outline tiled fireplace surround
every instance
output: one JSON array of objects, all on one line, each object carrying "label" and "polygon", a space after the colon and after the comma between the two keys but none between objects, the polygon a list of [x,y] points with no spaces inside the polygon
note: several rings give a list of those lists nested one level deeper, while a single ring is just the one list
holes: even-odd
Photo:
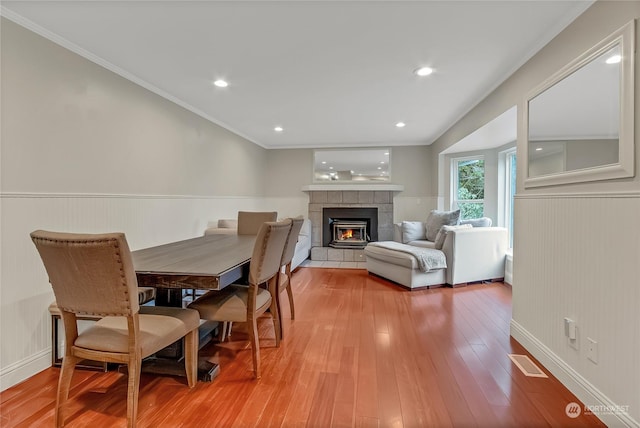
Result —
[{"label": "tiled fireplace surround", "polygon": [[373,207],[378,208],[378,241],[392,240],[393,234],[393,191],[376,191],[335,190],[326,191],[309,191],[309,197],[308,216],[312,224],[312,242],[311,259],[315,261],[335,261],[356,262],[366,260],[362,249],[341,249],[322,246],[322,233],[323,208],[362,207]]}]

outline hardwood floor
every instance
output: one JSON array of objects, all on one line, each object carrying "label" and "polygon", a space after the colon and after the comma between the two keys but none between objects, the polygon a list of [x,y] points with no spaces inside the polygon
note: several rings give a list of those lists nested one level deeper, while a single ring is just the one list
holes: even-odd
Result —
[{"label": "hardwood floor", "polygon": [[[583,414],[573,420],[566,415],[565,408],[569,402],[581,403],[550,374],[548,379],[525,377],[508,357],[509,353],[527,354],[525,350],[508,335],[511,312],[511,289],[499,283],[409,292],[363,270],[303,268],[295,272],[292,283],[296,300],[296,321],[289,320],[288,306],[284,305],[284,339],[280,348],[276,348],[272,323],[267,317],[259,320],[263,378],[252,380],[251,352],[240,326],[234,326],[232,341],[221,345],[209,344],[200,351],[221,365],[221,374],[211,383],[199,383],[191,391],[183,378],[142,374],[139,400],[138,427],[528,427],[546,426],[563,427],[604,426],[597,418]],[[115,372],[104,373],[78,370],[73,379],[69,405],[65,413],[67,427],[126,426],[126,376]],[[1,393],[0,424],[3,428],[53,426],[55,394],[59,369],[50,368]]]}]

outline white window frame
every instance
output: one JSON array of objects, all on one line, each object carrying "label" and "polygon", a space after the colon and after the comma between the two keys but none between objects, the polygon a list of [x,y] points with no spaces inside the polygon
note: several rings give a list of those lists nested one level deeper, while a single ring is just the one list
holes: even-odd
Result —
[{"label": "white window frame", "polygon": [[[485,157],[482,155],[473,155],[475,156],[456,157],[451,159],[451,171],[450,202],[451,210],[455,210],[459,208],[459,202],[468,203],[476,203],[483,205],[483,214],[485,210],[484,199],[463,200],[458,200],[457,196],[458,194],[458,163],[471,160],[480,160],[485,161]],[[486,191],[486,161],[485,163],[485,193]]]},{"label": "white window frame", "polygon": [[515,163],[516,167],[516,173],[517,175],[516,147],[505,151],[504,163],[505,172],[504,177],[504,227],[507,228],[509,236],[509,247],[513,249],[513,206],[512,201],[514,200],[516,189],[511,190],[511,182],[512,178],[515,179],[512,175],[512,164]]},{"label": "white window frame", "polygon": [[[503,227],[508,230],[508,238],[509,246],[508,255],[513,247],[513,211],[513,207],[511,203],[515,196],[516,189],[514,187],[512,195],[511,188],[511,164],[514,160],[513,156],[517,156],[516,146],[511,148],[498,152],[498,199],[497,226]],[[517,161],[516,164],[515,162],[517,176]]]}]

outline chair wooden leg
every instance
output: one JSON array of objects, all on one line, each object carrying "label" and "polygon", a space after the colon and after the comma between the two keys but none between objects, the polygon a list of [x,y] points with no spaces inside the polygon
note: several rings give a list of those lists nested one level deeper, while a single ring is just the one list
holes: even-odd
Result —
[{"label": "chair wooden leg", "polygon": [[[282,317],[281,302],[281,298],[280,300],[281,294],[279,289],[272,301],[272,306],[275,300],[276,312],[274,312],[270,307],[270,311],[274,320],[274,327],[276,334],[276,346],[278,346],[284,335]],[[276,321],[276,316],[277,318],[277,324]]]},{"label": "chair wooden leg", "polygon": [[63,359],[58,385],[55,415],[55,421],[56,427],[62,427],[64,424],[64,417],[63,408],[65,405],[68,398],[72,378],[76,364],[82,359],[67,354]]},{"label": "chair wooden leg", "polygon": [[184,343],[185,351],[185,369],[187,377],[187,381],[190,388],[194,387],[197,381],[198,357],[198,344],[199,340],[198,329],[195,329],[186,335]]},{"label": "chair wooden leg", "polygon": [[138,400],[141,366],[141,359],[139,355],[132,355],[128,364],[128,385],[127,408],[127,428],[135,428],[137,419]]},{"label": "chair wooden leg", "polygon": [[260,365],[260,353],[258,339],[257,318],[254,316],[248,320],[248,328],[249,338],[252,350],[252,355],[254,371],[254,375],[258,380],[261,376]]},{"label": "chair wooden leg", "polygon": [[287,293],[289,302],[291,316],[291,320],[295,320],[295,315],[294,302],[291,284],[291,278],[289,278],[289,281],[286,288]]},{"label": "chair wooden leg", "polygon": [[275,334],[276,342],[276,347],[279,347],[283,336],[282,326],[281,319],[281,314],[279,308],[279,292],[276,292],[276,296],[273,296],[270,306],[270,310],[274,325]]}]

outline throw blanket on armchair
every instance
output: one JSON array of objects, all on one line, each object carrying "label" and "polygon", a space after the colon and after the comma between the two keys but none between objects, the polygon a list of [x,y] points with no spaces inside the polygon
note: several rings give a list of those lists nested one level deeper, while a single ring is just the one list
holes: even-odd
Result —
[{"label": "throw blanket on armchair", "polygon": [[413,255],[417,261],[419,269],[423,272],[431,272],[439,269],[443,269],[447,267],[446,258],[443,252],[435,249],[416,247],[393,241],[382,241],[378,242],[372,242],[367,245],[375,246],[406,253]]}]

